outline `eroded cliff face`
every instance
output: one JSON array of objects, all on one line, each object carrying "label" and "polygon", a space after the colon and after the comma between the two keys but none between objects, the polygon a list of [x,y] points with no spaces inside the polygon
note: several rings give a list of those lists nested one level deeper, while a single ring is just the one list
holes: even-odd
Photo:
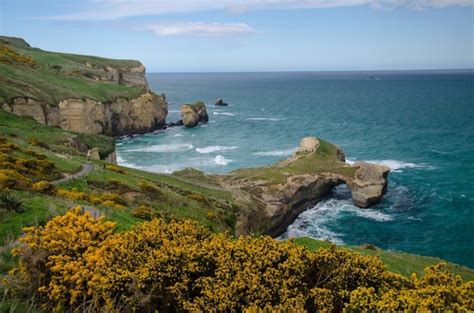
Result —
[{"label": "eroded cliff face", "polygon": [[0,44],[12,57],[0,60],[0,67],[4,68],[4,73],[16,73],[0,78],[0,107],[17,115],[30,116],[40,122],[45,124],[79,132],[117,136],[127,134],[148,132],[166,125],[167,104],[164,98],[150,91],[145,74],[145,67],[140,62],[132,60],[115,60],[96,57],[50,52],[32,48],[22,39],[0,36]]},{"label": "eroded cliff face", "polygon": [[40,122],[51,126],[55,126],[74,131],[95,134],[103,134],[113,136],[117,136],[127,134],[148,132],[161,127],[165,125],[167,113],[167,103],[159,96],[150,91],[147,91],[137,98],[129,100],[124,98],[115,99],[108,102],[103,102],[90,99],[67,99],[60,102],[56,105],[52,105],[39,102],[33,99],[25,98],[17,98],[10,104],[4,104],[2,108],[17,115],[30,116]]},{"label": "eroded cliff face", "polygon": [[255,233],[264,233],[275,237],[283,233],[299,214],[309,207],[314,205],[330,192],[334,186],[346,183],[351,190],[354,203],[362,209],[370,206],[380,201],[386,189],[389,168],[381,165],[366,163],[362,162],[351,165],[344,162],[344,152],[338,147],[314,137],[302,139],[300,147],[292,157],[268,167],[237,170],[226,175],[215,175],[221,185],[232,193],[237,201],[243,204],[237,219],[236,235]]}]

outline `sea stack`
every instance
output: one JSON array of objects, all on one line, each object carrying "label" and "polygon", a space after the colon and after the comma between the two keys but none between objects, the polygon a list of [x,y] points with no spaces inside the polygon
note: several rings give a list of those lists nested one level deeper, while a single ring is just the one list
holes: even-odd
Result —
[{"label": "sea stack", "polygon": [[199,122],[203,123],[207,123],[209,119],[205,104],[201,101],[191,104],[183,104],[181,107],[181,113],[184,126],[189,127],[193,127],[198,126]]}]

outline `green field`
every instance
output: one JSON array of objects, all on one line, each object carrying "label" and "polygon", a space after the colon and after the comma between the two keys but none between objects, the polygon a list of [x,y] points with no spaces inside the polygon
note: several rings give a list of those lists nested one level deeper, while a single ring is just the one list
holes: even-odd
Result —
[{"label": "green field", "polygon": [[22,39],[0,36],[0,103],[8,103],[17,97],[27,97],[56,106],[59,101],[70,98],[88,98],[101,101],[105,101],[121,97],[132,99],[137,97],[145,91],[140,87],[133,87],[106,80],[106,73],[103,69],[109,67],[120,70],[128,71],[130,68],[140,66],[139,61],[127,60],[117,60],[88,56],[44,51],[40,49],[29,47]]}]

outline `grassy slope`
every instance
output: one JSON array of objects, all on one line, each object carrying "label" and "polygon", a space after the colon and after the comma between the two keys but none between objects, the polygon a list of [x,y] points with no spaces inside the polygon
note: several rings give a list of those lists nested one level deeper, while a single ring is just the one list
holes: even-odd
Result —
[{"label": "grassy slope", "polygon": [[[386,265],[389,270],[403,275],[409,278],[413,272],[421,276],[425,267],[443,262],[446,262],[446,270],[461,276],[467,280],[474,280],[474,270],[466,267],[444,261],[444,260],[434,257],[423,256],[412,254],[395,251],[382,250],[378,249],[376,250],[368,249],[362,246],[347,246],[348,249],[361,254],[380,257],[381,261]],[[328,242],[316,240],[311,238],[304,237],[292,239],[295,243],[306,247],[311,250],[316,250],[320,248],[329,248],[332,244]]]},{"label": "grassy slope", "polygon": [[[205,226],[216,231],[233,230],[235,219],[233,208],[232,198],[229,192],[222,190],[218,185],[193,183],[188,178],[170,175],[156,174],[128,168],[120,168],[119,172],[104,168],[105,162],[97,160],[94,164],[94,170],[89,174],[79,179],[61,184],[58,188],[69,189],[76,188],[77,190],[89,193],[127,193],[140,192],[139,182],[147,182],[157,187],[164,195],[159,199],[149,199],[148,204],[156,210],[166,213],[171,217],[192,219]],[[61,129],[43,125],[28,117],[22,117],[0,110],[0,136],[5,137],[11,142],[26,150],[32,150],[47,157],[62,173],[75,173],[89,160],[73,148],[68,147],[64,144],[69,136],[76,135],[85,143],[91,147],[99,147],[104,155],[114,150],[114,139],[105,136],[84,134],[80,134]],[[43,223],[51,216],[62,212],[75,204],[82,204],[96,207],[104,213],[108,218],[117,221],[119,229],[126,229],[141,219],[132,216],[132,209],[140,204],[135,201],[129,201],[129,206],[121,210],[96,205],[82,201],[77,201],[56,197],[52,197],[32,192],[18,191],[17,193],[23,200],[27,211],[21,214],[3,212],[0,216],[0,245],[4,240],[19,235],[23,226],[39,223]],[[110,190],[105,191],[89,183],[91,181],[107,182],[112,179],[120,181],[126,186],[124,190]],[[29,143],[35,139],[48,145],[48,147],[33,146]],[[201,175],[201,179],[208,176],[196,171],[195,175]],[[25,155],[17,155],[22,158],[29,158]]]},{"label": "grassy slope", "polygon": [[[148,200],[149,204],[158,212],[169,213],[172,217],[193,219],[215,231],[234,231],[236,205],[230,193],[220,188],[214,179],[201,172],[189,169],[170,175],[149,173],[134,169],[120,167],[118,172],[104,167],[105,163],[101,161],[96,161],[92,172],[82,178],[57,186],[69,190],[73,188],[89,193],[100,193],[105,191],[96,188],[91,182],[115,180],[127,185],[125,192],[140,192],[139,183],[144,181],[157,187],[164,196],[159,199]],[[25,213],[1,213],[0,218],[0,243],[6,246],[0,248],[0,272],[4,272],[15,263],[6,249],[13,239],[19,235],[23,226],[43,224],[52,216],[62,213],[68,208],[77,204],[93,206],[108,218],[117,222],[119,230],[127,229],[141,220],[132,216],[132,208],[138,204],[129,200],[129,206],[123,209],[115,209],[103,206],[96,206],[90,203],[49,196],[27,191],[14,191],[24,202],[26,209]],[[74,172],[88,160],[70,148],[65,147],[60,143],[73,133],[67,131],[42,125],[30,118],[13,116],[0,110],[0,136],[5,137],[10,141],[22,147],[28,147],[41,154],[45,155],[64,172]],[[441,261],[440,259],[403,253],[379,250],[375,251],[359,247],[348,247],[353,250],[365,254],[378,255],[390,270],[406,275],[416,272],[421,273],[424,267]],[[474,270],[448,263],[448,269],[468,279],[474,279]],[[330,246],[328,243],[300,237],[294,241],[311,249]],[[111,145],[110,138],[99,136],[83,135],[85,141],[105,146]],[[51,148],[33,147],[27,143],[32,138],[39,138],[48,144]],[[59,153],[70,153],[66,159],[58,156]]]},{"label": "grassy slope", "polygon": [[[8,49],[13,49],[18,55],[29,57],[35,61],[35,65],[22,64],[21,62],[16,62],[13,56],[13,63],[5,62],[0,62],[0,103],[9,101],[13,98],[20,96],[29,97],[52,104],[56,104],[60,101],[69,98],[89,98],[104,101],[119,97],[136,98],[144,91],[139,88],[131,87],[107,81],[97,81],[84,75],[103,77],[104,71],[86,66],[87,62],[98,67],[112,67],[124,70],[141,65],[138,61],[126,60],[115,60],[89,56],[50,52],[28,47],[25,43],[18,39],[0,36],[0,45],[6,45]],[[53,67],[58,65],[62,67],[59,71]],[[0,61],[2,56],[0,51]]]}]

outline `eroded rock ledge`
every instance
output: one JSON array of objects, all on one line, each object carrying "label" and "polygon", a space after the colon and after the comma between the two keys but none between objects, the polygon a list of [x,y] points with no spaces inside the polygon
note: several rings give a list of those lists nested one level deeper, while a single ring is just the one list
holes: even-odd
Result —
[{"label": "eroded rock ledge", "polygon": [[244,209],[239,214],[236,227],[236,234],[263,233],[273,236],[277,236],[283,233],[299,214],[309,207],[314,205],[330,192],[335,186],[346,183],[351,190],[354,204],[362,209],[370,206],[380,201],[386,189],[389,168],[381,165],[359,162],[352,165],[345,163],[344,152],[338,147],[330,143],[315,137],[307,137],[302,140],[299,149],[288,159],[267,167],[243,169],[237,170],[226,175],[216,175],[215,177],[224,188],[232,192],[237,201],[243,204]]},{"label": "eroded rock ledge", "polygon": [[3,105],[3,109],[18,115],[25,116],[31,116],[39,122],[48,125],[79,132],[95,134],[103,134],[111,136],[117,136],[135,133],[145,133],[164,126],[166,122],[167,110],[167,104],[161,97],[150,91],[144,93],[137,98],[133,99],[119,98],[104,102],[91,99],[76,99],[72,98],[61,101],[57,105],[53,105],[37,101],[33,99],[20,97],[16,98],[10,103]]}]

